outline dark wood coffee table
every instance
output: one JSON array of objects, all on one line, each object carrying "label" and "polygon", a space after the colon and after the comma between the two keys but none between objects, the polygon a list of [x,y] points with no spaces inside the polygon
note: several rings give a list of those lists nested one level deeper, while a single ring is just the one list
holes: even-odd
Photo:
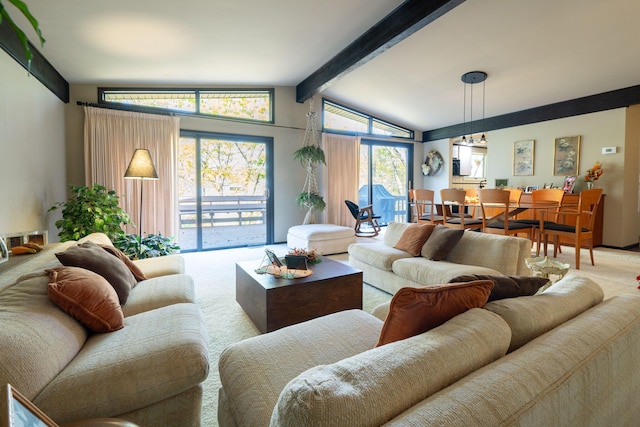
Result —
[{"label": "dark wood coffee table", "polygon": [[314,318],[344,310],[362,308],[362,271],[340,262],[323,257],[321,262],[311,266],[313,273],[309,277],[294,279],[283,279],[270,274],[259,274],[254,271],[259,265],[259,261],[244,262],[236,263],[236,300],[248,315],[259,330],[264,333]]}]

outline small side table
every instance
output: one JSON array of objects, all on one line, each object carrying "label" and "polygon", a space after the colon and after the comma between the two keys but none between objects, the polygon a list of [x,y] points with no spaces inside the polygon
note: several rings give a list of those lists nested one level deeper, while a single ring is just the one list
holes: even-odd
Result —
[{"label": "small side table", "polygon": [[525,263],[534,273],[534,275],[550,279],[550,283],[539,290],[538,293],[542,292],[566,275],[571,265],[548,259],[548,256],[541,256],[539,257],[534,257],[525,259]]}]

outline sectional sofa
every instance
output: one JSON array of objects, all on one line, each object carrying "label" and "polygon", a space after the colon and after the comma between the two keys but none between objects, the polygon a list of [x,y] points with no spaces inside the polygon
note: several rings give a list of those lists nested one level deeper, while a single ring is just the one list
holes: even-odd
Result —
[{"label": "sectional sofa", "polygon": [[[127,293],[126,303],[122,305],[111,291],[90,304],[78,305],[79,296],[68,291],[74,283],[64,274],[80,272],[81,277],[96,278],[85,271],[65,267],[56,256],[81,246],[112,245],[104,234],[94,234],[80,241],[51,244],[35,255],[22,255],[24,262],[0,274],[0,384],[9,383],[59,424],[97,418],[119,418],[131,421],[141,426],[200,426],[203,385],[209,371],[208,337],[202,315],[196,303],[192,278],[184,273],[184,260],[178,255],[132,262],[142,276]],[[95,332],[75,317],[81,315],[90,327],[105,328],[112,332]],[[114,316],[110,317],[101,314],[107,303]],[[53,281],[56,286],[56,304],[50,295]],[[69,314],[60,307],[71,301],[76,305],[67,306]],[[86,290],[90,285],[84,285],[74,290]],[[105,251],[111,259],[118,259]],[[95,284],[105,283],[96,279]]]},{"label": "sectional sofa", "polygon": [[424,333],[376,347],[384,320],[360,310],[339,312],[233,344],[222,353],[219,362],[220,380],[218,414],[220,426],[492,426],[638,426],[640,407],[636,402],[640,391],[640,295],[617,296],[603,301],[603,290],[591,280],[570,274],[538,295],[490,301],[484,308],[473,308]]},{"label": "sectional sofa", "polygon": [[[348,249],[350,265],[363,271],[363,281],[393,295],[399,289],[406,286],[420,286],[446,283],[457,276],[471,274],[494,275],[528,275],[532,273],[523,260],[531,256],[531,240],[519,237],[504,236],[471,231],[448,229],[442,225],[435,227],[442,232],[443,238],[438,240],[441,248],[431,248],[430,254],[443,255],[442,259],[427,255],[427,245],[434,243],[434,235],[428,237],[422,248],[417,251],[416,255],[396,247],[404,232],[410,227],[416,227],[417,224],[391,222],[387,227],[382,241],[361,242],[350,245]],[[441,247],[447,246],[447,235],[455,236],[457,232],[463,236],[447,249],[445,256]]]}]

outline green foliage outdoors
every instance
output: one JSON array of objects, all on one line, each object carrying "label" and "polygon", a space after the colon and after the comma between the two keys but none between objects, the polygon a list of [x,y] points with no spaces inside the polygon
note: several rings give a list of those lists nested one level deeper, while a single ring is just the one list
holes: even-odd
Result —
[{"label": "green foliage outdoors", "polygon": [[93,187],[83,186],[70,186],[72,197],[65,202],[58,202],[48,210],[51,211],[62,209],[62,219],[55,222],[55,226],[60,230],[58,235],[61,242],[79,239],[95,232],[101,232],[107,235],[112,241],[116,235],[125,234],[121,225],[132,223],[130,217],[118,204],[119,198],[113,190],[108,190],[103,186],[94,183]]},{"label": "green foliage outdoors", "polygon": [[160,234],[149,234],[145,237],[140,238],[140,236],[132,234],[120,234],[115,236],[113,242],[114,246],[122,251],[131,259],[142,259],[156,257],[173,254],[179,251],[180,247],[174,243],[172,237],[165,237]]},{"label": "green foliage outdoors", "polygon": [[[33,56],[29,44],[28,39],[24,31],[17,26],[9,14],[3,3],[3,0],[0,0],[0,25],[6,24],[10,26],[19,39],[25,52],[29,69]],[[17,8],[27,19],[35,31],[39,39],[41,47],[45,44],[45,40],[41,33],[38,22],[30,12],[26,4],[20,0],[8,0],[8,2]]]}]

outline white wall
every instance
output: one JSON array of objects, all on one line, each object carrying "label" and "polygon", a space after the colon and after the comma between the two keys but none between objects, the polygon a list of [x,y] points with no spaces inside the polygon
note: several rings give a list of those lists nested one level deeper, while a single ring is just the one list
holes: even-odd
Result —
[{"label": "white wall", "polygon": [[0,136],[0,234],[40,230],[49,230],[49,241],[57,241],[57,230],[53,224],[53,220],[47,211],[54,203],[66,199],[65,160],[64,104],[6,53],[0,51]]}]

